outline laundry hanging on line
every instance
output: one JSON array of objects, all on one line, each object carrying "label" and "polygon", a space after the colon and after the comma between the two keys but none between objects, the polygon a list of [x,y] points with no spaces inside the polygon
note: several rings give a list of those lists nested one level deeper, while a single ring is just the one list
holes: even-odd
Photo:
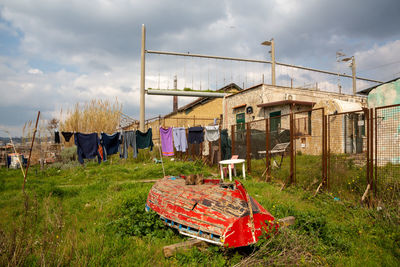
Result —
[{"label": "laundry hanging on line", "polygon": [[160,137],[162,150],[162,154],[165,156],[172,156],[174,155],[173,138],[173,128],[170,127],[165,129],[165,128],[160,127],[159,132],[160,130]]},{"label": "laundry hanging on line", "polygon": [[137,149],[144,149],[150,147],[150,151],[152,151],[154,145],[152,139],[152,128],[149,128],[146,133],[144,133],[139,130],[136,131],[136,145]]},{"label": "laundry hanging on line", "polygon": [[74,133],[72,132],[64,132],[64,131],[60,133],[63,135],[65,142],[69,142]]},{"label": "laundry hanging on line", "polygon": [[220,137],[219,127],[218,125],[214,125],[212,126],[205,126],[205,138],[208,142],[212,142],[217,141]]},{"label": "laundry hanging on line", "polygon": [[173,138],[174,144],[176,151],[181,152],[186,152],[186,151],[188,147],[186,136],[186,129],[183,127],[175,127],[177,128],[173,128]]},{"label": "laundry hanging on line", "polygon": [[203,142],[204,140],[204,136],[203,127],[190,127],[188,130],[188,143],[193,144],[199,144]]},{"label": "laundry hanging on line", "polygon": [[101,163],[101,158],[100,154],[98,150],[100,143],[100,141],[97,133],[86,134],[80,133],[75,133],[75,144],[77,147],[78,161],[82,164],[84,163],[84,159],[92,159],[96,157],[98,158],[98,163]]},{"label": "laundry hanging on line", "polygon": [[122,133],[123,145],[123,151],[121,155],[123,158],[127,159],[128,155],[128,148],[131,147],[133,148],[133,158],[137,158],[136,136],[136,131],[134,131],[130,130],[132,131],[125,131]]},{"label": "laundry hanging on line", "polygon": [[118,132],[111,135],[109,135],[105,133],[101,133],[101,140],[100,142],[102,146],[103,150],[103,159],[104,161],[107,160],[107,156],[109,155],[116,154],[120,152],[120,133]]},{"label": "laundry hanging on line", "polygon": [[60,136],[59,131],[55,131],[54,136],[55,137],[54,140],[55,143],[58,144],[60,143]]},{"label": "laundry hanging on line", "polygon": [[220,139],[221,137],[221,156],[222,160],[229,159],[231,158],[231,141],[228,136],[228,132],[227,129],[222,129],[221,132]]}]

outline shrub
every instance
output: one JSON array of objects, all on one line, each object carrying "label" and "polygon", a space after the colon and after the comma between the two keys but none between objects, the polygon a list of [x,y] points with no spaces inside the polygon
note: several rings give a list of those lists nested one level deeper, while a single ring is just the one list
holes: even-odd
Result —
[{"label": "shrub", "polygon": [[123,200],[121,204],[116,208],[117,212],[114,216],[115,218],[106,224],[106,228],[122,236],[126,235],[142,237],[147,236],[164,237],[167,231],[172,231],[165,227],[159,217],[156,213],[152,211],[146,212],[145,209],[146,198],[146,194],[142,193],[134,197]]},{"label": "shrub", "polygon": [[64,148],[61,152],[61,159],[63,163],[68,163],[72,161],[76,161],[77,159],[77,150],[76,146],[71,146],[73,147],[68,147]]}]

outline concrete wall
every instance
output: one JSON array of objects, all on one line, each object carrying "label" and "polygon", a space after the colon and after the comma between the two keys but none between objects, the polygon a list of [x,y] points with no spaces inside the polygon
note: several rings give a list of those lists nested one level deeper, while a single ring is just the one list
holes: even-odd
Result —
[{"label": "concrete wall", "polygon": [[[387,108],[377,109],[377,141],[377,155],[378,165],[382,166],[388,163],[396,164],[400,164],[400,106]],[[377,87],[370,92],[368,96],[368,108],[374,108],[391,105],[400,104],[400,79]]]},{"label": "concrete wall", "polygon": [[[231,130],[231,125],[236,124],[236,114],[245,112],[245,108],[249,106],[253,107],[253,114],[245,114],[245,121],[249,122],[269,117],[270,112],[281,111],[281,115],[289,114],[291,110],[289,105],[283,105],[264,108],[256,106],[259,104],[286,100],[290,98],[293,100],[305,101],[319,103],[313,108],[325,107],[325,114],[330,114],[334,112],[342,112],[341,108],[337,105],[335,105],[328,100],[337,99],[349,102],[361,103],[359,106],[366,106],[366,97],[340,94],[336,93],[306,89],[292,88],[267,85],[261,85],[224,98],[225,99],[224,120],[223,127]],[[312,112],[311,117],[311,136],[304,131],[305,123],[309,122],[303,118],[308,118],[308,112],[295,114],[296,127],[299,131],[296,141],[296,150],[308,154],[318,155],[322,153],[322,110]],[[337,142],[331,145],[335,146],[335,153],[344,153],[344,144],[342,120],[336,120],[338,127],[330,127],[334,130],[330,133],[337,137]],[[285,129],[289,129],[289,116],[285,116],[281,118],[281,128]],[[309,110],[311,106],[296,106],[293,112],[297,112]],[[244,104],[248,105],[245,107],[233,109],[235,107]]]},{"label": "concrete wall", "polygon": [[368,107],[371,108],[382,106],[397,104],[400,104],[400,79],[390,83],[387,83],[377,87],[370,92],[368,96]]},{"label": "concrete wall", "polygon": [[[246,122],[250,122],[250,121],[269,117],[270,112],[281,110],[282,115],[290,113],[290,107],[280,107],[260,108],[256,106],[259,104],[286,100],[291,95],[292,100],[315,102],[331,98],[354,102],[366,103],[366,97],[341,94],[330,92],[320,91],[308,89],[291,88],[285,87],[267,85],[263,84],[256,87],[244,90],[241,92],[225,97],[224,122],[224,127],[229,129],[232,124],[236,124],[236,114],[244,111],[244,108],[240,109],[233,109],[233,107],[244,104],[253,107],[253,114],[246,114]],[[307,107],[297,107],[294,112],[307,109]]]},{"label": "concrete wall", "polygon": [[183,127],[204,126],[208,125],[213,124],[215,118],[219,119],[222,113],[222,98],[216,98],[212,99],[205,103],[200,103],[194,106],[187,110],[181,111],[171,115],[167,115],[166,117],[161,117],[161,121],[157,119],[147,124],[146,125],[146,129],[150,127],[153,129],[153,142],[158,144],[159,140],[159,129],[160,125],[164,127]]}]

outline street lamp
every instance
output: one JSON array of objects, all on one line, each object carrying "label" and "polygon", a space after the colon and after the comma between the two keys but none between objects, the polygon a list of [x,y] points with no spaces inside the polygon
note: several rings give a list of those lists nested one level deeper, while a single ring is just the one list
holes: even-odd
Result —
[{"label": "street lamp", "polygon": [[261,45],[270,46],[271,46],[271,52],[270,50],[271,56],[271,63],[272,61],[271,70],[271,82],[274,87],[276,85],[275,74],[275,51],[274,44],[274,40],[273,38],[269,41],[265,41],[261,43]]},{"label": "street lamp", "polygon": [[[339,51],[336,53],[337,62],[347,62],[351,60],[350,66],[352,69],[352,79],[353,91],[353,95],[356,95],[356,67],[355,58],[354,56],[348,57],[346,57],[344,56],[347,56],[345,54]],[[345,57],[343,58],[341,57]]]}]

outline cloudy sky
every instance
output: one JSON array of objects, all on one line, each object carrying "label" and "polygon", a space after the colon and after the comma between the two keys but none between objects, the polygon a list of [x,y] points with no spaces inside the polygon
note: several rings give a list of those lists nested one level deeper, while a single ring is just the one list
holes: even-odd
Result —
[{"label": "cloudy sky", "polygon": [[[0,0],[0,129],[6,129],[19,136],[23,125],[27,120],[34,120],[36,112],[40,110],[44,119],[60,118],[60,109],[66,110],[78,102],[84,102],[94,98],[116,100],[123,104],[123,112],[135,118],[139,118],[139,92],[141,25],[145,23],[147,30],[147,49],[195,53],[269,60],[268,47],[259,45],[263,41],[275,38],[276,61],[350,74],[351,70],[347,63],[336,63],[336,52],[340,50],[348,56],[355,56],[358,76],[384,81],[400,76],[400,2],[396,0],[347,0],[327,1],[316,0],[198,1],[80,0]],[[260,83],[264,73],[265,83],[270,83],[270,65],[201,59],[183,58],[155,55],[147,55],[146,78],[146,88],[173,88],[173,76],[178,76],[178,88],[211,89],[219,88],[231,82],[247,87]],[[278,85],[289,85],[292,78],[296,86],[311,87],[317,82],[322,90],[336,90],[339,82],[347,93],[351,91],[351,81],[287,68],[277,68],[277,81]],[[157,96],[146,96],[146,117],[169,113],[173,107],[171,97]],[[359,81],[357,85],[360,90],[374,84]],[[180,106],[192,99],[179,98]]]}]

